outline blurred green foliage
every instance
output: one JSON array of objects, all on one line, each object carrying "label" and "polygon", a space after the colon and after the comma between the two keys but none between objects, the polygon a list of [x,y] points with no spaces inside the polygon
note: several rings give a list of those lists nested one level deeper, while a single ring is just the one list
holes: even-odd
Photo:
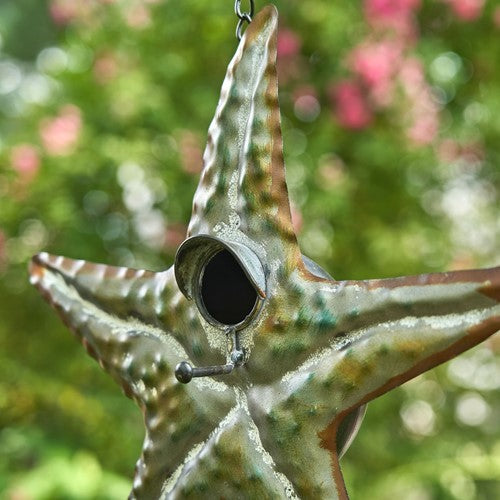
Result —
[{"label": "blurred green foliage", "polygon": [[[236,47],[232,1],[100,0],[1,0],[0,15],[0,499],[110,499],[126,497],[143,436],[140,413],[80,347],[28,283],[26,267],[31,255],[42,250],[87,260],[159,270],[170,265],[189,218],[207,128],[213,114],[226,67]],[[330,2],[318,0],[276,1],[281,14],[280,89],[288,180],[302,249],[339,279],[380,277],[499,264],[500,101],[500,11],[497,1],[413,0]],[[489,342],[370,404],[361,432],[342,462],[352,499],[500,499],[500,344],[498,335]]]}]

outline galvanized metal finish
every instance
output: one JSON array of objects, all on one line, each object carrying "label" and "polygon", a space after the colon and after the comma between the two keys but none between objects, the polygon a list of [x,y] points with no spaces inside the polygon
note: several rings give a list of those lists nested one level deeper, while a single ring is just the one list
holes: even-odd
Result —
[{"label": "galvanized metal finish", "polygon": [[[367,281],[331,281],[301,255],[292,226],[284,171],[276,70],[277,11],[269,5],[252,20],[228,69],[216,115],[210,127],[202,177],[195,195],[189,235],[205,236],[183,248],[174,268],[158,273],[95,264],[42,254],[33,258],[30,278],[92,355],[138,404],[144,415],[146,430],[143,452],[137,463],[131,498],[347,498],[338,459],[356,430],[363,412],[356,409],[376,397],[486,339],[500,328],[500,268]],[[209,322],[196,305],[194,284],[213,243],[231,249],[261,298],[262,305],[238,333],[246,362],[224,376],[194,378],[188,385],[177,382],[173,367],[185,360],[198,367],[230,363],[231,345],[222,326]]]}]

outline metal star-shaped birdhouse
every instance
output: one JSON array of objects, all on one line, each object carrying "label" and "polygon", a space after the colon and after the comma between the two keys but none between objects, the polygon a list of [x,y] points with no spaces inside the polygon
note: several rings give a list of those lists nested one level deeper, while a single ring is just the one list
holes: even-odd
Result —
[{"label": "metal star-shaped birdhouse", "polygon": [[160,273],[97,264],[44,254],[32,258],[31,280],[82,342],[85,348],[142,408],[146,429],[142,454],[137,463],[131,498],[149,499],[164,498],[347,498],[338,460],[357,432],[367,402],[486,339],[500,328],[500,268],[464,271],[368,281],[336,281],[301,253],[292,225],[284,169],[276,67],[277,11],[269,5],[252,20],[228,69],[214,119],[210,127],[201,180],[194,199],[188,237],[178,250],[174,266]]}]

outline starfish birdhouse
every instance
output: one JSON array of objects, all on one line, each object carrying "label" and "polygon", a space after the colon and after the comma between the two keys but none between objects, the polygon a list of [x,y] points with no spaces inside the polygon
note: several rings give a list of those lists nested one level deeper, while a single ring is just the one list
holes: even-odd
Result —
[{"label": "starfish birdhouse", "polygon": [[146,431],[142,454],[137,463],[131,498],[145,499],[166,498],[347,498],[338,460],[357,432],[367,402],[488,338],[500,328],[500,268],[362,281],[338,281],[301,253],[292,224],[284,168],[276,70],[277,11],[270,5],[257,14],[246,31],[229,66],[214,119],[210,125],[202,175],[194,199],[188,237],[179,247],[174,266],[160,273],[97,264],[44,254],[32,258],[31,280],[78,337],[86,349],[138,404],[144,415]]}]

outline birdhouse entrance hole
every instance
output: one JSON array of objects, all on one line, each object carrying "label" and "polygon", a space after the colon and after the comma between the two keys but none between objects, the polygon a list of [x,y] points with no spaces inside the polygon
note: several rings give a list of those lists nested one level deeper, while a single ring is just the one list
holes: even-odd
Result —
[{"label": "birdhouse entrance hole", "polygon": [[221,250],[211,257],[204,266],[201,278],[201,296],[204,308],[211,317],[218,322],[227,325],[236,325],[242,322],[251,314],[255,307],[258,299],[256,291],[240,265],[232,254],[227,250]]}]

